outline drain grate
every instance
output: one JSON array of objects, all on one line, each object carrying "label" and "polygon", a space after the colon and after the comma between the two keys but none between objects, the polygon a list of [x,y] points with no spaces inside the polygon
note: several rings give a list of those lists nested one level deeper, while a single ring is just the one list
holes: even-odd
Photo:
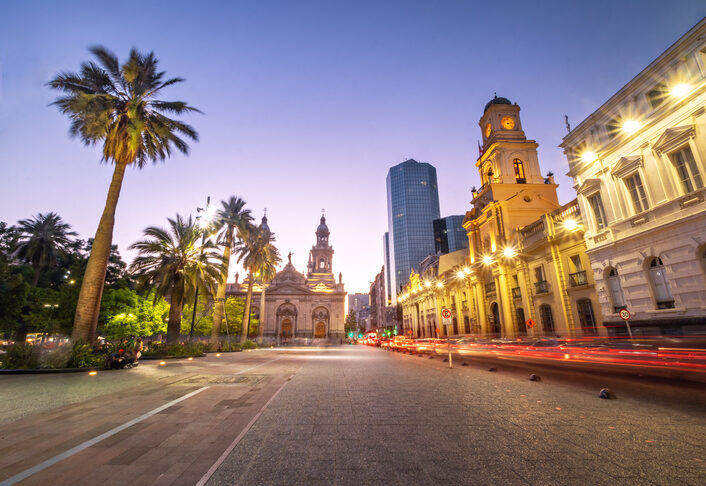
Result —
[{"label": "drain grate", "polygon": [[236,384],[255,385],[263,381],[269,375],[240,375],[236,376],[230,375],[196,375],[174,383],[174,385],[185,386],[219,384]]}]

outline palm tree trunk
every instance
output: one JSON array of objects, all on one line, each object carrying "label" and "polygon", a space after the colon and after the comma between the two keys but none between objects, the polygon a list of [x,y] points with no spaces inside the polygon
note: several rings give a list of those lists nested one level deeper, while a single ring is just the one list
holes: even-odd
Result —
[{"label": "palm tree trunk", "polygon": [[36,289],[40,276],[40,274],[41,268],[39,264],[34,265],[34,272],[33,285]]},{"label": "palm tree trunk", "polygon": [[249,331],[250,319],[250,308],[252,299],[253,285],[253,276],[252,272],[249,272],[249,280],[248,284],[246,300],[244,308],[244,312],[242,322],[241,343],[244,343],[247,339]]},{"label": "palm tree trunk", "polygon": [[229,263],[231,255],[231,247],[230,243],[232,239],[233,229],[229,226],[226,236],[226,243],[224,249],[223,257],[225,269],[218,286],[216,295],[210,343],[211,349],[216,349],[218,345],[220,332],[221,327],[224,315],[225,301]]},{"label": "palm tree trunk", "polygon": [[261,284],[260,310],[260,312],[258,327],[258,345],[262,345],[264,330],[265,306],[265,285],[264,280]]},{"label": "palm tree trunk", "polygon": [[183,305],[184,297],[182,293],[172,291],[172,295],[170,301],[170,307],[166,339],[169,344],[178,342],[181,332],[181,328]]},{"label": "palm tree trunk", "polygon": [[82,284],[77,304],[72,335],[72,340],[82,340],[88,343],[93,343],[99,314],[107,266],[111,248],[116,208],[125,172],[126,164],[116,162],[105,205],[95,236]]}]

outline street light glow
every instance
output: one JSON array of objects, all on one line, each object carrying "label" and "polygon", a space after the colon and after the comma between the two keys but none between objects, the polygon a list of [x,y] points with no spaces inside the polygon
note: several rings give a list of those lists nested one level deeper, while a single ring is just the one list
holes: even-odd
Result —
[{"label": "street light glow", "polygon": [[598,160],[598,155],[594,152],[590,151],[586,151],[582,154],[581,158],[584,162],[591,163],[597,160]]},{"label": "street light glow", "polygon": [[512,258],[516,256],[517,254],[516,250],[514,248],[507,246],[509,247],[504,248],[503,253],[506,258]]},{"label": "street light glow", "polygon": [[440,281],[439,280],[436,284],[437,288],[443,288],[444,286],[444,284]]},{"label": "street light glow", "polygon": [[622,125],[622,129],[625,133],[630,134],[632,134],[638,131],[641,127],[641,123],[635,120],[626,120]]},{"label": "street light glow", "polygon": [[456,275],[457,277],[457,278],[461,279],[465,278],[465,274],[466,275],[463,271],[459,270]]},{"label": "street light glow", "polygon": [[493,263],[493,260],[491,256],[490,255],[486,255],[482,257],[482,261],[485,265],[489,265]]},{"label": "street light glow", "polygon": [[686,96],[691,90],[691,85],[684,83],[680,83],[672,87],[670,91],[670,95],[676,98],[680,99]]},{"label": "street light glow", "polygon": [[464,267],[463,270],[464,274],[468,275],[469,274],[472,272],[470,268],[468,267]]},{"label": "street light glow", "polygon": [[429,288],[430,286],[431,288],[431,282],[427,280],[427,281],[424,282],[425,287]]},{"label": "street light glow", "polygon": [[564,228],[570,231],[573,231],[578,228],[578,223],[576,220],[572,219],[566,219],[563,223]]},{"label": "street light glow", "polygon": [[199,216],[199,226],[203,229],[207,228],[212,223],[216,216],[218,209],[215,205],[208,205],[204,211],[203,209],[203,214]]}]

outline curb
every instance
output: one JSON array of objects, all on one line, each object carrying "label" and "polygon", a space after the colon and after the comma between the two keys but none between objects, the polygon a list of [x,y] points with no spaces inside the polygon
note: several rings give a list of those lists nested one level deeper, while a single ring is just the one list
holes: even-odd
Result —
[{"label": "curb", "polygon": [[67,368],[45,369],[0,369],[0,375],[13,375],[36,374],[46,374],[69,373],[96,371],[102,370],[103,366],[93,366],[95,367],[75,368]]},{"label": "curb", "polygon": [[199,358],[206,357],[206,353],[201,353],[203,354],[194,355],[172,356],[144,356],[140,357],[139,361],[152,360],[161,360],[178,359]]}]

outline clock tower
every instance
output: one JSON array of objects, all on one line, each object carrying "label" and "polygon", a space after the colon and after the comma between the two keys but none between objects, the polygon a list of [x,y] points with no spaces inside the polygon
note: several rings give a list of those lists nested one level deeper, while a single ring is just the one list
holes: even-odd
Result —
[{"label": "clock tower", "polygon": [[335,279],[332,269],[332,259],[334,251],[329,242],[329,237],[330,233],[326,221],[325,216],[322,214],[319,225],[316,231],[316,244],[311,248],[309,257],[308,268],[308,279],[312,281],[321,282],[328,284],[335,284]]}]

